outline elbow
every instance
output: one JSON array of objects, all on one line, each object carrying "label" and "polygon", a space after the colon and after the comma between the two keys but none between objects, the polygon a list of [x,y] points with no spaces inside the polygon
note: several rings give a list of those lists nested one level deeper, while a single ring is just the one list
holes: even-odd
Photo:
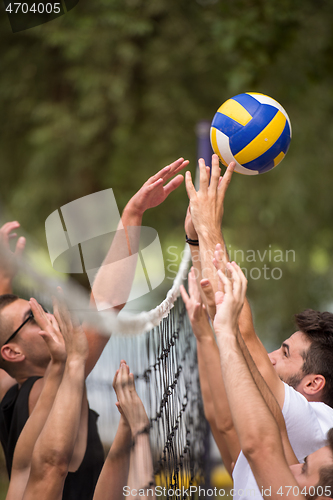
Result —
[{"label": "elbow", "polygon": [[234,431],[234,424],[232,418],[228,418],[218,417],[220,418],[216,418],[216,425],[217,429],[220,433],[224,435],[229,434]]},{"label": "elbow", "polygon": [[247,436],[246,440],[241,443],[241,448],[245,457],[248,461],[251,466],[255,466],[258,464],[267,463],[270,459],[276,453],[277,449],[277,440],[274,434],[274,439],[270,436],[265,436],[262,434],[253,434]]},{"label": "elbow", "polygon": [[204,415],[210,426],[212,425],[216,426],[216,422],[214,410],[214,405],[205,403],[204,406]]},{"label": "elbow", "polygon": [[55,476],[59,478],[65,478],[68,473],[68,469],[71,457],[68,453],[66,453],[62,450],[55,448],[51,448],[43,452],[37,448],[34,450],[32,458],[32,471],[34,475],[44,479],[48,477]]}]

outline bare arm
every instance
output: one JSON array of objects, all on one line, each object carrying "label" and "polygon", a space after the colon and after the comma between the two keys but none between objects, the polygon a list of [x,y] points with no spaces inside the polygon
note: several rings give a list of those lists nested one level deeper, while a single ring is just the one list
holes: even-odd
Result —
[{"label": "bare arm", "polygon": [[[232,470],[232,462],[236,462],[240,449],[238,438],[234,428],[229,406],[226,395],[223,382],[218,349],[212,329],[203,310],[202,301],[204,301],[206,309],[209,305],[205,300],[206,296],[201,287],[202,275],[199,246],[190,245],[193,267],[188,275],[189,297],[183,287],[181,287],[181,294],[187,309],[194,333],[197,339],[197,350],[200,384],[206,418],[209,423],[213,436],[221,455],[224,465],[231,476]],[[198,236],[193,225],[190,210],[188,206],[185,221],[185,233],[193,241],[198,240]],[[208,178],[210,174],[209,168],[205,168]],[[214,305],[215,312],[215,297],[213,297]]]},{"label": "bare arm", "polygon": [[[122,360],[114,378],[113,384],[118,400],[116,404],[121,414],[121,417],[117,433],[103,468],[96,487],[93,500],[119,500],[125,492],[127,498],[134,498],[130,493],[149,486],[153,479],[153,467],[149,439],[149,421],[142,403],[135,389],[133,374],[129,374],[129,366]],[[146,495],[140,495],[140,498],[155,498],[154,494],[148,491]]]},{"label": "bare arm", "polygon": [[27,487],[24,496],[24,500],[34,500],[39,497],[48,500],[57,500],[61,498],[63,486],[68,470],[79,428],[82,402],[84,394],[84,367],[88,352],[87,340],[82,328],[78,325],[73,326],[68,311],[62,303],[60,306],[55,305],[54,312],[66,344],[67,359],[63,377],[50,413],[33,451],[31,471]]},{"label": "bare arm", "polygon": [[[118,229],[111,246],[94,280],[91,297],[91,307],[95,308],[99,304],[109,305],[115,312],[119,312],[124,306],[127,300],[131,289],[136,267],[138,249],[140,238],[140,229],[144,212],[163,203],[172,192],[179,187],[183,180],[183,176],[179,172],[189,164],[181,158],[164,168],[149,179],[129,201],[124,209]],[[88,340],[89,350],[89,355],[86,365],[86,377],[92,371],[108,341],[108,337],[87,325],[83,325]]]},{"label": "bare arm", "polygon": [[[95,301],[109,305],[117,310],[121,310],[128,298],[132,285],[136,264],[136,255],[138,250],[140,238],[140,229],[144,212],[150,208],[160,205],[168,196],[173,191],[180,185],[183,179],[183,175],[178,175],[165,185],[168,180],[188,165],[188,162],[181,158],[164,168],[149,179],[131,199],[125,207],[118,230],[110,249],[104,261],[97,274],[93,285],[92,292]],[[112,264],[116,262],[116,268]]]},{"label": "bare arm", "polygon": [[[184,288],[181,288],[182,297],[185,303],[192,326],[193,331],[197,339],[198,357],[201,362],[199,373],[204,402],[212,401],[214,412],[214,424],[220,435],[219,442],[223,461],[228,471],[231,472],[231,463],[236,462],[240,449],[238,438],[234,428],[233,421],[226,395],[222,375],[219,352],[212,329],[209,323],[206,312],[201,302],[199,293],[196,282],[194,269],[191,269],[188,278],[190,296],[188,296]],[[226,449],[227,453],[223,453]]]},{"label": "bare arm", "polygon": [[[212,284],[214,294],[217,290],[217,276],[213,261],[215,255],[215,262],[224,272],[226,264],[229,260],[222,234],[221,227],[224,209],[224,199],[229,184],[231,180],[234,164],[230,163],[222,179],[220,175],[219,160],[217,155],[212,156],[212,170],[210,183],[208,183],[204,159],[199,160],[200,178],[200,186],[197,192],[193,185],[190,173],[186,172],[186,188],[190,200],[191,216],[196,231],[198,235],[202,270],[202,276]],[[257,367],[282,408],[284,401],[284,385],[277,375],[268,357],[265,349],[255,332],[253,324],[251,310],[247,299],[239,320],[239,328]],[[209,313],[213,315],[212,295],[207,300]],[[217,252],[215,252],[217,243],[220,245]]]},{"label": "bare arm", "polygon": [[116,435],[106,459],[95,489],[93,500],[119,500],[123,495],[123,487],[126,486],[129,470],[131,445],[132,437],[130,428],[125,418],[121,416]]},{"label": "bare arm", "polygon": [[61,381],[66,360],[66,351],[62,336],[55,322],[52,323],[45,313],[40,305],[32,298],[30,304],[34,317],[41,329],[41,333],[50,350],[51,360],[44,377],[44,385],[36,405],[32,413],[26,423],[18,439],[15,449],[10,483],[6,499],[11,499],[16,500],[22,498],[29,477],[31,465],[31,458],[36,441],[47,419],[52,406]]},{"label": "bare arm", "polygon": [[289,466],[290,465],[299,463],[296,457],[289,441],[284,418],[278,402],[268,387],[265,381],[258,370],[238,329],[237,338],[238,342],[253,378],[263,398],[275,419],[280,431],[284,452]]},{"label": "bare arm", "polygon": [[[219,276],[224,285],[224,294],[220,292],[216,299],[217,310],[214,325],[220,352],[222,371],[228,398],[235,425],[242,449],[249,462],[259,487],[264,489],[271,488],[271,493],[266,497],[277,500],[279,496],[278,491],[280,487],[294,486],[298,485],[288,466],[284,453],[279,429],[275,419],[263,398],[250,372],[237,340],[238,318],[244,301],[246,289],[246,279],[238,266],[234,264],[228,268],[232,271],[233,283],[219,270]],[[304,498],[301,494],[291,496],[291,498]]]},{"label": "bare arm", "polygon": [[[213,437],[218,448],[222,459],[225,466],[230,475],[232,474],[232,460],[223,432],[220,432],[217,426],[215,408],[210,387],[208,383],[205,371],[205,365],[200,347],[197,341],[197,349],[198,367],[201,393],[203,401],[205,417],[209,424]],[[236,438],[238,442],[237,435]]]},{"label": "bare arm", "polygon": [[119,409],[125,417],[130,427],[132,435],[133,443],[130,460],[130,467],[128,479],[128,486],[130,491],[142,489],[146,491],[143,498],[150,498],[155,499],[154,486],[154,478],[153,465],[149,437],[150,423],[143,404],[135,390],[134,379],[133,374],[129,373],[129,369],[126,364],[122,364],[115,382],[115,387],[118,399],[117,405]]}]

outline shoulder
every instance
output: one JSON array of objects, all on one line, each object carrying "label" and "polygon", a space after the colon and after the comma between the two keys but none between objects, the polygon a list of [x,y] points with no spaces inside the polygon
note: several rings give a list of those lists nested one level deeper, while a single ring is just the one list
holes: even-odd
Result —
[{"label": "shoulder", "polygon": [[286,418],[289,412],[295,411],[300,412],[301,408],[308,409],[312,412],[310,404],[306,398],[299,392],[295,389],[284,382],[283,383],[285,390],[285,394],[284,403],[282,411],[284,417]]},{"label": "shoulder", "polygon": [[298,460],[303,460],[305,456],[315,451],[325,445],[327,432],[333,423],[333,409],[322,403],[309,402],[303,395],[285,383],[285,403],[283,409],[283,413],[290,442]]},{"label": "shoulder", "polygon": [[333,425],[333,408],[329,406],[322,402],[312,402],[308,404],[310,404],[318,420],[320,426],[324,434],[328,434],[327,433]]},{"label": "shoulder", "polygon": [[17,381],[5,372],[4,370],[0,369],[0,400],[1,402],[8,391],[11,387],[17,384]]},{"label": "shoulder", "polygon": [[39,378],[34,382],[30,391],[29,398],[29,415],[31,414],[38,400],[42,390],[44,383],[44,378]]}]

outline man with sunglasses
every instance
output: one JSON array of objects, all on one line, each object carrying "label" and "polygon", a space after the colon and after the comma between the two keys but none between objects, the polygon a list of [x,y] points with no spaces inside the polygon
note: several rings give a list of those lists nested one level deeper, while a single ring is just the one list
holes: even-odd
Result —
[{"label": "man with sunglasses", "polygon": [[[16,441],[26,421],[33,410],[43,387],[43,377],[50,360],[48,348],[39,333],[41,329],[33,317],[28,301],[11,294],[11,279],[1,283],[2,270],[8,269],[7,263],[0,259],[0,291],[5,294],[0,297],[0,369],[0,437],[5,453],[8,472],[10,472]],[[103,449],[98,435],[96,426],[97,414],[89,409],[87,399],[84,395],[81,417],[80,428],[64,489],[63,500],[92,500],[94,488],[104,461]],[[132,226],[136,227],[141,226],[143,213],[148,209],[160,205],[170,193],[180,186],[184,176],[178,174],[170,182],[165,183],[189,164],[181,158],[166,167],[149,179],[131,199],[124,209],[121,220],[123,229]],[[86,330],[89,349],[89,354],[85,367],[85,375],[88,376],[101,354],[107,342],[107,337],[91,331]],[[11,225],[1,228],[3,246],[9,247],[10,232],[17,227],[16,222]],[[93,296],[102,301],[103,291],[99,297],[99,290],[95,287]],[[126,281],[131,279],[128,270],[123,270]],[[48,313],[49,320],[56,323],[55,318]],[[11,266],[13,278],[16,266]],[[106,283],[101,280],[100,291]],[[115,306],[119,311],[124,304]],[[119,248],[115,248],[115,252],[119,257]],[[110,303],[110,293],[106,299]]]}]

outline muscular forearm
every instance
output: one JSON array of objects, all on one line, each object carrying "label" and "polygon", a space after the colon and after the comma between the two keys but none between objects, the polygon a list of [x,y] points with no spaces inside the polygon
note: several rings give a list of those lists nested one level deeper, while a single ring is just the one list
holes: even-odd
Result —
[{"label": "muscular forearm", "polygon": [[288,437],[285,423],[282,412],[276,399],[272,393],[258,370],[248,349],[239,331],[236,338],[237,339],[247,364],[254,380],[262,396],[276,421],[279,428],[286,458],[289,465],[299,463],[290,444]]},{"label": "muscular forearm", "polygon": [[[259,488],[267,488],[272,486],[272,498],[277,499],[276,493],[281,485],[294,484],[289,468],[284,455],[284,449],[289,453],[290,463],[295,463],[290,445],[283,448],[279,431],[273,416],[261,395],[252,377],[248,367],[234,338],[223,337],[223,343],[221,337],[219,342],[221,357],[222,371],[228,399],[241,447],[250,464],[256,478]],[[282,440],[288,437],[283,434]],[[275,410],[277,411],[277,405],[275,401]]]},{"label": "muscular forearm", "polygon": [[223,381],[218,348],[212,333],[210,337],[206,336],[197,341],[198,351],[204,363],[205,372],[213,400],[215,411],[215,416],[218,428],[221,432],[226,433],[233,427],[233,423],[227,399]]},{"label": "muscular forearm", "polygon": [[[231,427],[229,418],[231,417],[229,407],[224,389],[220,392],[221,387],[217,380],[216,385],[216,389],[211,390],[211,386],[214,385],[214,376],[211,380],[211,373],[207,373],[207,349],[210,350],[211,344],[207,342],[206,349],[203,345],[204,343],[197,341],[197,351],[200,386],[204,406],[205,416],[209,423],[214,439],[219,450],[224,464],[230,475],[232,472],[232,463],[239,454],[240,448],[236,432],[233,426]],[[218,353],[217,360],[218,364],[216,369],[221,372],[220,360]],[[222,414],[219,410],[223,409]]]},{"label": "muscular forearm", "polygon": [[23,497],[24,492],[28,482],[31,465],[33,451],[37,440],[43,428],[51,410],[57,391],[61,381],[64,369],[64,363],[55,363],[51,362],[44,377],[44,384],[41,392],[36,404],[19,437],[15,449],[10,483],[6,499],[9,500],[15,500]]},{"label": "muscular forearm", "polygon": [[[123,212],[122,217],[108,253],[96,276],[93,284],[90,304],[91,308],[109,304],[117,314],[124,306],[129,296],[136,267],[140,236],[140,229],[142,221],[142,215],[132,204],[130,200]],[[109,337],[100,333],[90,325],[84,323],[83,327],[86,333],[89,346],[89,355],[86,365],[86,377],[92,371],[109,339]]]},{"label": "muscular forearm", "polygon": [[58,390],[64,371],[64,363],[51,361],[44,378],[44,382],[42,390],[35,406],[20,435],[15,448],[13,463],[12,477],[14,482],[15,473],[30,466],[33,449],[37,439],[41,432],[48,417]]},{"label": "muscular forearm", "polygon": [[123,417],[121,417],[117,432],[114,440],[107,457],[96,486],[93,500],[117,500],[123,496],[123,487],[126,486],[129,470],[131,446],[131,432],[129,426],[123,421]]},{"label": "muscular forearm", "polygon": [[68,465],[73,453],[74,446],[77,436],[80,420],[83,394],[84,392],[84,363],[80,358],[67,359],[67,361],[62,381],[59,388],[48,419],[40,435],[36,444],[35,451],[41,461],[54,464],[56,459],[58,465],[66,467]]},{"label": "muscular forearm", "polygon": [[273,416],[261,395],[253,379],[239,346],[234,333],[224,332],[217,332],[221,359],[222,371],[229,403],[242,450],[249,461],[259,487],[272,487],[272,491],[276,492],[279,486],[287,484],[297,485],[290,471],[284,455],[279,429]]},{"label": "muscular forearm", "polygon": [[[284,388],[271,363],[266,350],[255,332],[251,310],[248,300],[245,298],[244,304],[239,319],[239,327],[241,334],[256,365],[282,409],[284,401]],[[206,271],[206,276],[212,284],[214,293],[218,288],[217,283],[218,283],[216,270],[212,262],[209,261],[212,253],[209,249],[216,241],[221,244],[223,251],[220,251],[219,266],[224,273],[229,259],[225,244],[223,238],[222,233],[212,227],[209,231],[203,230],[198,231],[200,246],[200,255],[202,262],[202,266]]]},{"label": "muscular forearm", "polygon": [[217,332],[217,338],[219,347],[223,378],[230,407],[235,425],[242,449],[251,449],[254,444],[259,446],[261,437],[273,435],[279,440],[279,435],[277,425],[273,417],[261,395],[252,377],[235,336],[233,332]]},{"label": "muscular forearm", "polygon": [[120,311],[124,306],[129,296],[135,272],[140,239],[140,231],[142,220],[142,214],[132,204],[131,199],[124,210],[115,235],[110,248],[95,278],[92,289],[92,295],[98,307],[113,307],[115,311]]},{"label": "muscular forearm", "polygon": [[144,433],[140,433],[134,436],[134,446],[132,450],[130,462],[130,470],[128,480],[129,491],[142,489],[146,491],[142,498],[150,498],[155,499],[155,494],[148,490],[154,490],[154,479],[153,466],[149,438],[149,434],[145,432]]}]

